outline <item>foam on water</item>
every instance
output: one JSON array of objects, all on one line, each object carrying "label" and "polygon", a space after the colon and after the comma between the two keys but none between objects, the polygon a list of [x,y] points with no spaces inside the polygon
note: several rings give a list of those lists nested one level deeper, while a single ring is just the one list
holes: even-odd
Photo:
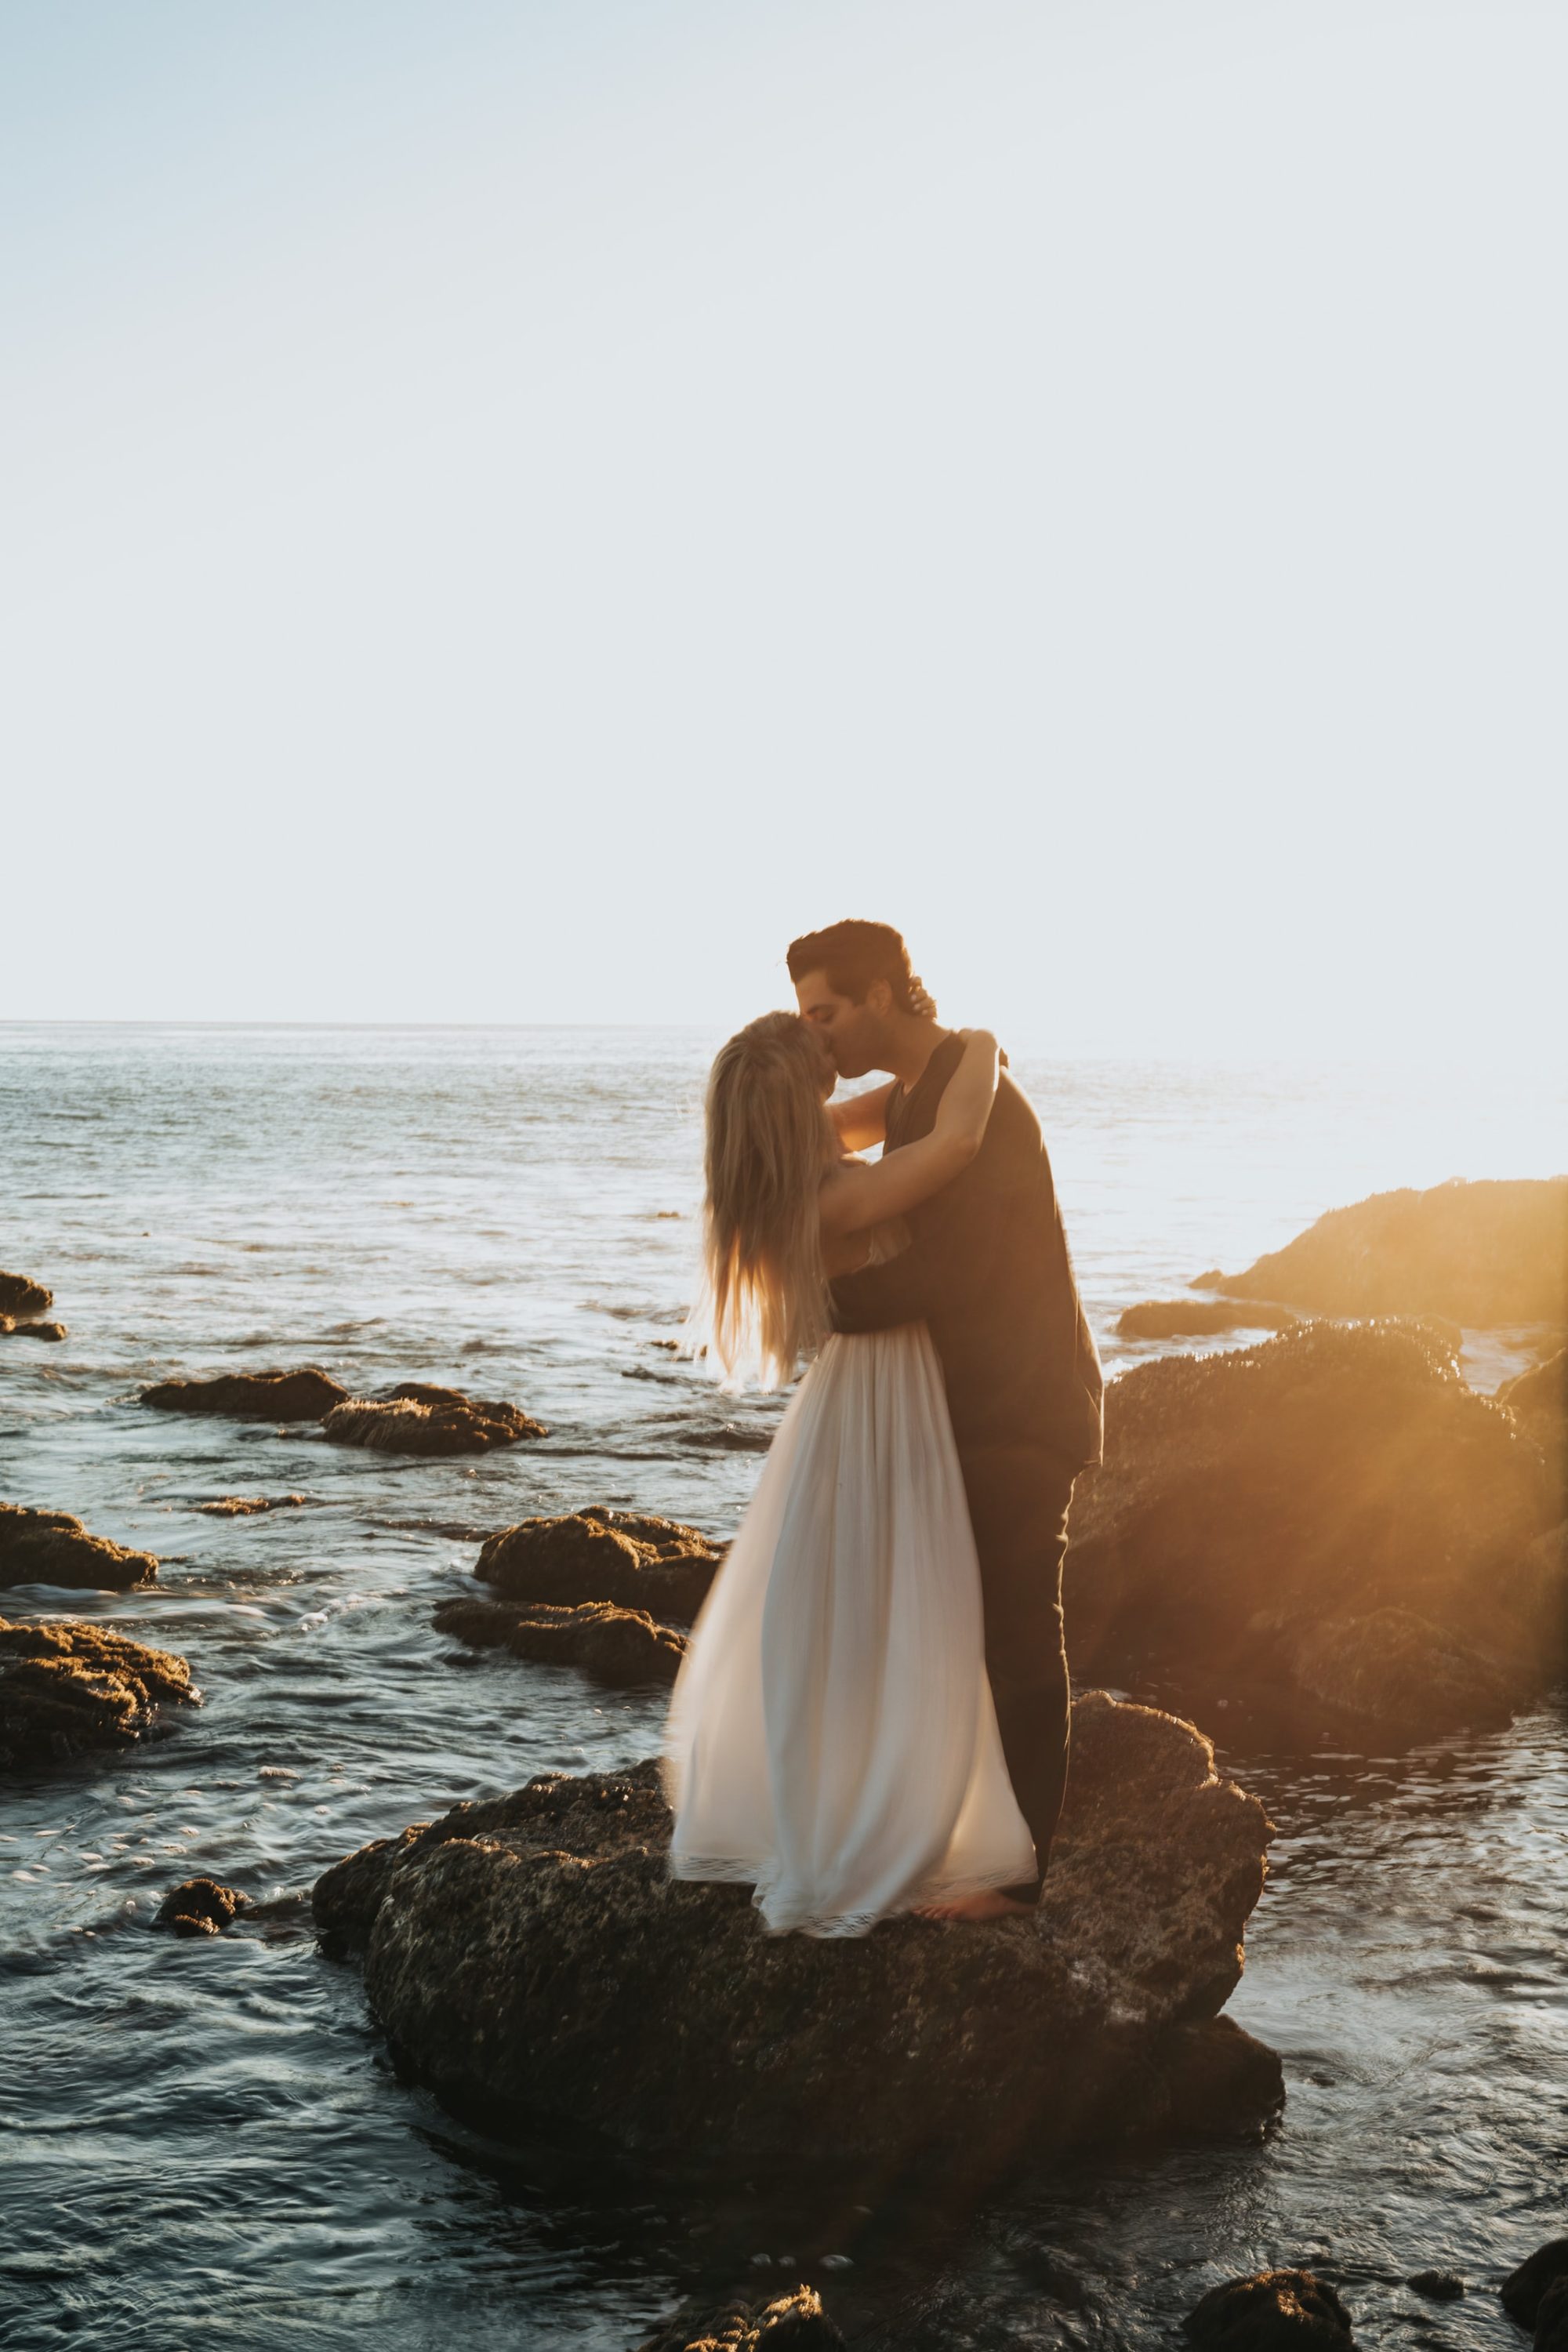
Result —
[{"label": "foam on water", "polygon": [[[811,2271],[865,2341],[895,2341],[910,2304],[980,2315],[975,2341],[1156,2344],[1205,2284],[1260,2262],[1316,2258],[1344,2282],[1366,2343],[1510,2344],[1489,2283],[1562,2222],[1561,2112],[1568,2077],[1568,1780],[1562,1708],[1408,1759],[1268,1756],[1251,1743],[1242,1706],[1212,1725],[1282,1830],[1233,2013],[1286,2053],[1290,2098],[1284,2125],[1259,2148],[1194,2150],[1019,2183],[950,2242],[909,2215],[837,2210],[809,2181],[751,2184],[690,2207],[547,2147],[498,2148],[402,2084],[367,2018],[358,1975],[319,1958],[300,1895],[324,1864],[363,1841],[545,1769],[597,1768],[649,1752],[661,1702],[597,1692],[570,1672],[453,1653],[429,1615],[469,1575],[480,1537],[524,1514],[604,1501],[730,1528],[751,1488],[779,1402],[721,1397],[667,1349],[691,1292],[701,1082],[713,1039],[683,1032],[0,1030],[0,1263],[50,1283],[70,1337],[56,1348],[0,1349],[0,1491],[160,1554],[159,1585],[127,1597],[8,1593],[4,1613],[95,1617],[186,1654],[206,1702],[169,1737],[120,1760],[24,1777],[0,1801],[0,2112],[8,2209],[0,2243],[0,2337],[17,2347],[81,2341],[164,2352],[216,2325],[234,2346],[344,2347],[379,2327],[398,2346],[626,2348],[680,2295]],[[1042,1111],[1085,1292],[1111,1370],[1155,1351],[1109,1336],[1119,1307],[1277,1245],[1324,1208],[1398,1183],[1554,1171],[1564,1162],[1561,1101],[1402,1076],[1063,1066],[1018,1056],[1017,1074]],[[311,1433],[146,1413],[132,1400],[149,1379],[313,1360],[361,1391],[415,1377],[510,1398],[550,1423],[549,1440],[475,1461],[404,1462],[328,1446]],[[240,1934],[194,1945],[145,1932],[163,1890],[200,1869],[281,1906]],[[1436,2314],[1399,2284],[1435,2263],[1468,2272],[1472,2296]],[[223,1519],[198,1507],[228,1495],[295,1495],[302,1507]],[[1472,1351],[1477,1378],[1500,1379],[1520,1352],[1490,1338]]]}]

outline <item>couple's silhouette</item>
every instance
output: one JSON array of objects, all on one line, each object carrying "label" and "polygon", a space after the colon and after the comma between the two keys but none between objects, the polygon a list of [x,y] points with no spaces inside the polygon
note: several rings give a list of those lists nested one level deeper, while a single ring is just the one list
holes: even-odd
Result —
[{"label": "couple's silhouette", "polygon": [[[795,940],[787,956],[799,1013],[765,1014],[727,1043],[714,1062],[707,1099],[708,1345],[721,1371],[777,1383],[811,1358],[766,1460],[754,1496],[692,1635],[666,1724],[664,1775],[676,1816],[670,1865],[678,1876],[751,1883],[765,1927],[826,1936],[858,1934],[898,1911],[969,1919],[1002,1916],[1037,1902],[1066,1785],[1071,1713],[1059,1589],[1073,1478],[1101,1453],[1101,1369],[1079,1300],[1039,1123],[986,1032],[944,1032],[890,926],[851,920]],[[829,1106],[837,1078],[889,1072],[886,1085]],[[882,1142],[876,1165],[853,1154]]]}]

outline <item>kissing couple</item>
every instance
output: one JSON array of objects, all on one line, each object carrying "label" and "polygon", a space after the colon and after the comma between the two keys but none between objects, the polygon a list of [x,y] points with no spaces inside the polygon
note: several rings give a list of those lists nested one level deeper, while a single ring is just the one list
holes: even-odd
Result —
[{"label": "kissing couple", "polygon": [[[723,1377],[781,1384],[811,1360],[782,1419],[751,1504],[695,1625],[673,1694],[662,1744],[665,1787],[675,1815],[669,1867],[678,1878],[748,1883],[767,1931],[858,1937],[892,1914],[979,1921],[1025,1913],[1037,1902],[1068,1779],[1071,1706],[1059,1586],[1074,1476],[1101,1454],[1101,1370],[1076,1285],[1040,1125],[988,1033],[943,1031],[893,928],[852,919],[794,941],[787,959],[800,1009],[754,1020],[718,1053],[707,1091],[705,1242],[710,1353]],[[876,1071],[889,1082],[834,1105],[836,1081]],[[854,1154],[884,1144],[875,1165]]]}]

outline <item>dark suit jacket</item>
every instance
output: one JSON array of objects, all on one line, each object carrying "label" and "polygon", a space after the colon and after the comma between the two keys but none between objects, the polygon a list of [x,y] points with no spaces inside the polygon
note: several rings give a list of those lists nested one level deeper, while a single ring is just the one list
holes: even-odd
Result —
[{"label": "dark suit jacket", "polygon": [[[838,1330],[864,1333],[921,1319],[927,1323],[942,1365],[952,1420],[961,1455],[998,1446],[1041,1448],[1078,1468],[1102,1458],[1102,1376],[1095,1344],[1081,1307],[1038,1119],[1005,1071],[978,1157],[947,1187],[908,1213],[911,1246],[896,1258],[841,1277],[832,1284],[833,1319]],[[963,1055],[963,1041],[944,1038],[913,1089],[896,1088],[888,1104],[888,1150],[930,1133],[943,1090]]]}]

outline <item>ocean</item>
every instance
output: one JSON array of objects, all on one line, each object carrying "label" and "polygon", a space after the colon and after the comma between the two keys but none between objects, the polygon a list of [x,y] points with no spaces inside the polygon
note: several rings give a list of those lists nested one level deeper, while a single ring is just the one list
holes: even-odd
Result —
[{"label": "ocean", "polygon": [[[662,1703],[493,1654],[460,1662],[429,1622],[435,1601],[466,1586],[481,1537],[523,1516],[602,1503],[664,1512],[728,1534],[752,1486],[781,1402],[724,1396],[670,1349],[693,1289],[703,1075],[717,1037],[694,1030],[0,1027],[0,1265],[51,1285],[65,1342],[0,1341],[0,1496],[78,1514],[93,1531],[158,1553],[159,1583],[135,1595],[0,1594],[5,1615],[94,1617],[187,1656],[206,1702],[170,1736],[118,1758],[14,1777],[0,1801],[0,2344],[183,2352],[216,2327],[228,2347],[534,2347],[628,2352],[680,2298],[816,2282],[851,2337],[892,2344],[918,2305],[953,2344],[1158,2346],[1207,2284],[1263,2264],[1312,2262],[1341,2284],[1364,2344],[1512,2346],[1495,2281],[1564,2220],[1563,2114],[1568,2084],[1568,1718],[1561,1695],[1510,1727],[1402,1755],[1273,1753],[1249,1741],[1245,1696],[1205,1727],[1279,1827],[1232,2014],[1285,2055],[1287,2113],[1258,2146],[1175,2149],[1018,2179],[951,2229],[819,2204],[813,2181],[740,2183],[696,2200],[553,2147],[500,2145],[455,2122],[397,2074],[367,2015],[358,1973],[320,1957],[303,1899],[319,1871],[355,1845],[546,1769],[602,1769],[653,1751]],[[1563,1098],[1491,1073],[1057,1062],[1019,1050],[1014,1071],[1041,1112],[1084,1296],[1111,1375],[1165,1348],[1117,1341],[1117,1311],[1279,1244],[1326,1208],[1401,1184],[1558,1172],[1568,1160]],[[514,1401],[549,1424],[550,1438],[476,1460],[397,1461],[259,1426],[150,1414],[134,1398],[154,1378],[318,1362],[360,1391],[417,1378]],[[147,1932],[161,1895],[196,1870],[283,1905],[266,1920],[208,1944]],[[1526,1358],[1526,1335],[1467,1335],[1466,1369],[1487,1388]],[[229,1494],[294,1494],[302,1507],[226,1521],[196,1507]],[[1402,2284],[1432,2265],[1467,2274],[1467,2298],[1439,2309]]]}]

